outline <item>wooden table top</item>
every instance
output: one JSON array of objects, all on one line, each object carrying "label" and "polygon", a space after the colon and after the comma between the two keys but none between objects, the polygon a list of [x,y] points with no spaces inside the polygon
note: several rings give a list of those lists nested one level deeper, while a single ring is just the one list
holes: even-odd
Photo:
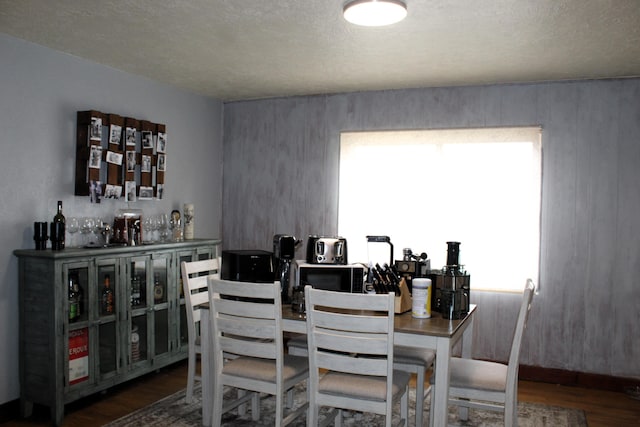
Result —
[{"label": "wooden table top", "polygon": [[[440,337],[449,337],[453,336],[464,322],[472,316],[476,309],[476,304],[471,304],[469,313],[465,318],[456,320],[444,319],[441,314],[437,312],[432,312],[432,317],[421,319],[412,317],[411,311],[404,313],[395,315],[394,322],[394,331],[397,332]],[[282,308],[283,319],[288,320],[305,321],[305,315],[292,311],[291,305],[285,304]]]}]

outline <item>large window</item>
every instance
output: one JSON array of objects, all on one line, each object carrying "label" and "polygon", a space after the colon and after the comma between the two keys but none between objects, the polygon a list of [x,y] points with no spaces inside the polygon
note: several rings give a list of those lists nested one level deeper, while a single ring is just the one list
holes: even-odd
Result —
[{"label": "large window", "polygon": [[537,127],[501,128],[363,132],[346,132],[341,135],[339,199],[339,234],[347,239],[349,262],[366,262],[371,258],[372,244],[367,243],[366,235],[388,235],[394,247],[394,259],[402,259],[402,248],[411,248],[414,253],[427,252],[433,269],[442,268],[446,263],[447,241],[460,241],[460,261],[471,276],[471,287],[475,289],[521,291],[527,278],[538,279],[541,188],[541,129]]}]

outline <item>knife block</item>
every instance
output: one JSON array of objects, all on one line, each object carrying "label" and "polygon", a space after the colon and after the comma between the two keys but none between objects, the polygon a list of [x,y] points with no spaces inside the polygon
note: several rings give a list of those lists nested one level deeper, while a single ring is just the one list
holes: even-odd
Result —
[{"label": "knife block", "polygon": [[400,296],[395,296],[394,306],[394,310],[395,314],[401,314],[411,310],[412,308],[412,298],[404,278],[402,278],[398,286],[400,290]]}]

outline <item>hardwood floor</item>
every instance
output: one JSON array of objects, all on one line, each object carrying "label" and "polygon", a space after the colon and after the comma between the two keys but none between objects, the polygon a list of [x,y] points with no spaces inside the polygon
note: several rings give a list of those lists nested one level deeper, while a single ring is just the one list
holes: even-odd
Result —
[{"label": "hardwood floor", "polygon": [[[186,361],[176,364],[99,394],[78,401],[66,406],[63,427],[77,427],[98,426],[116,419],[137,409],[143,407],[185,387],[187,366]],[[519,381],[519,397],[521,401],[534,402],[557,406],[581,409],[585,411],[589,427],[609,426],[628,426],[640,424],[640,400],[633,399],[623,393],[576,387],[572,387],[528,381]],[[36,406],[32,417],[25,419],[11,419],[1,424],[8,426],[46,426],[50,425],[48,408]]]}]

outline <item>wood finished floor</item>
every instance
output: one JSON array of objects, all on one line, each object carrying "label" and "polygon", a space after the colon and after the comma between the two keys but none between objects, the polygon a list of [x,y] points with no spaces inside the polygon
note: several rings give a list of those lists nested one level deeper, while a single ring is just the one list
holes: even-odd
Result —
[{"label": "wood finished floor", "polygon": [[[125,384],[113,388],[105,392],[78,401],[66,406],[63,427],[77,427],[100,426],[156,401],[186,387],[186,362],[181,362]],[[527,381],[521,381],[519,385],[519,397],[521,401],[534,402],[564,407],[581,409],[585,411],[589,427],[631,426],[640,425],[640,400],[631,399],[627,394],[576,387],[571,387]],[[51,426],[48,408],[36,406],[32,417],[25,419],[13,419],[1,424],[8,426]]]}]

